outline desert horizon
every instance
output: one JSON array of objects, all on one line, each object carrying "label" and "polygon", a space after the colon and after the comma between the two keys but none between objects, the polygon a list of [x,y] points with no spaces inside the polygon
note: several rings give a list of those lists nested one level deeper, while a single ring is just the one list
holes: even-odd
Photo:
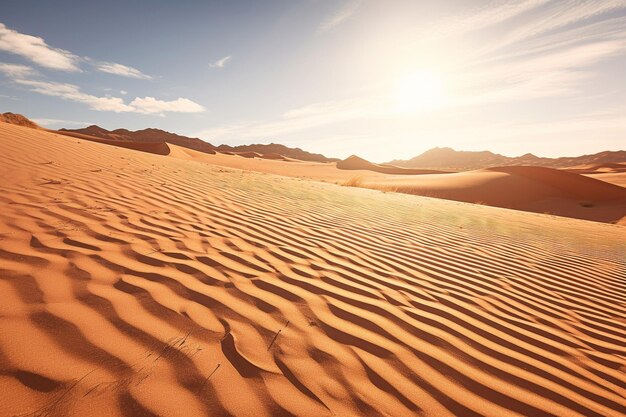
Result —
[{"label": "desert horizon", "polygon": [[587,0],[395,2],[383,5],[372,0],[187,2],[123,2],[99,5],[67,0],[56,5],[40,1],[3,4],[0,37],[0,417],[323,417],[626,417],[626,158],[623,89],[615,80],[626,59],[626,3]]}]

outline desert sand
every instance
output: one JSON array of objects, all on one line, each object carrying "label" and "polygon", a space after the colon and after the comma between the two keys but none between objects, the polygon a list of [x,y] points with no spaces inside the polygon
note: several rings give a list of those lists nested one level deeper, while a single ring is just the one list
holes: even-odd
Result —
[{"label": "desert sand", "polygon": [[535,166],[508,166],[479,169],[461,172],[408,168],[372,163],[354,155],[344,160],[334,163],[304,162],[274,154],[263,154],[255,152],[203,152],[164,142],[134,142],[102,138],[69,131],[58,131],[62,134],[88,140],[152,153],[228,167],[352,186],[458,201],[616,224],[626,224],[626,163],[594,164],[580,165],[565,169],[558,169]]},{"label": "desert sand", "polygon": [[363,160],[350,160],[348,164],[269,160],[265,158],[243,158],[239,156],[222,154],[210,155],[169,144],[171,156],[226,167],[344,185],[458,201],[511,209],[548,214],[607,223],[626,224],[626,171],[601,172],[585,170],[581,173],[542,167],[522,166],[512,166],[453,173],[382,166],[374,166]]},{"label": "desert sand", "polygon": [[624,187],[626,187],[626,162],[622,163],[600,164],[585,165],[571,168],[567,171],[577,173]]},{"label": "desert sand", "polygon": [[[624,377],[626,366],[626,228],[621,226],[353,187],[276,175],[280,173],[304,177],[313,165],[318,179],[330,182],[356,175],[329,165],[203,154],[170,145],[166,156],[0,123],[0,416],[558,416],[621,416],[626,412]],[[488,170],[464,175],[504,178],[512,173]],[[386,176],[371,172],[382,184]],[[595,191],[605,196],[604,184]]]}]

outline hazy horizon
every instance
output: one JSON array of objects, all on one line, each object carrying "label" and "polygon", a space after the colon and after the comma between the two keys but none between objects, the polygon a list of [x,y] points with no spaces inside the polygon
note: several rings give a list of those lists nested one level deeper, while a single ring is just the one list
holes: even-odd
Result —
[{"label": "hazy horizon", "polygon": [[77,128],[95,124],[110,130],[120,128],[135,130],[153,127],[219,144],[278,143],[340,158],[355,154],[376,162],[411,158],[433,147],[449,147],[459,150],[487,150],[509,156],[531,153],[543,157],[573,156],[623,148],[626,131],[626,25],[626,1],[560,1],[532,0],[517,2],[444,1],[429,5],[400,0],[392,4],[363,0],[306,0],[254,2],[170,2],[86,4],[68,0],[62,5],[36,1],[7,3],[0,21],[0,99],[3,111],[19,112],[49,128]]}]

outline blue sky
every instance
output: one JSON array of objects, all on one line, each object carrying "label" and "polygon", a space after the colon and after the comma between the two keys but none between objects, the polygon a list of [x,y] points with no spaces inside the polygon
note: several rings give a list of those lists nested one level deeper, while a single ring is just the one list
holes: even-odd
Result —
[{"label": "blue sky", "polygon": [[4,2],[0,19],[0,111],[20,112],[50,128],[73,128],[94,124],[110,129],[121,127],[132,129],[155,127],[220,143],[236,144],[277,142],[343,158],[354,153],[378,162],[413,156],[437,145],[467,150],[491,150],[512,156],[530,152],[545,156],[575,155],[626,148],[626,0],[582,1],[578,0],[452,1],[421,2],[406,0],[160,1],[106,2],[21,0]]}]

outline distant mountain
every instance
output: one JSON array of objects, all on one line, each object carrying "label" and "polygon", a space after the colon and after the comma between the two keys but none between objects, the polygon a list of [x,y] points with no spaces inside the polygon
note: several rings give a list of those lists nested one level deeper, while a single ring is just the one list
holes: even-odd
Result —
[{"label": "distant mountain", "polygon": [[291,148],[281,144],[269,143],[271,144],[261,144],[241,145],[232,147],[228,145],[220,145],[215,149],[220,152],[233,152],[237,153],[254,152],[266,155],[281,155],[286,157],[304,161],[317,162],[334,162],[340,160],[336,158],[328,158],[321,154],[310,153],[299,148]]},{"label": "distant mountain", "polygon": [[409,175],[426,174],[445,173],[445,171],[435,170],[414,169],[384,164],[376,164],[368,161],[355,155],[351,155],[351,156],[343,160],[337,162],[336,165],[338,169],[349,170],[368,170],[382,173],[398,175]]},{"label": "distant mountain", "polygon": [[459,151],[449,148],[436,148],[429,150],[420,155],[408,160],[394,160],[388,164],[406,168],[434,169],[443,170],[456,170],[460,171],[502,166],[512,166],[527,165],[557,168],[563,168],[593,164],[602,164],[622,162],[626,162],[626,151],[606,151],[591,155],[586,155],[575,157],[547,158],[539,157],[529,153],[519,157],[508,157],[488,151]]},{"label": "distant mountain", "polygon": [[3,122],[17,125],[37,129],[41,129],[41,127],[34,122],[24,116],[20,114],[16,114],[7,112],[0,115],[0,121]]},{"label": "distant mountain", "polygon": [[130,131],[126,129],[118,129],[109,131],[96,125],[92,125],[85,128],[79,129],[59,129],[60,132],[78,133],[104,139],[134,142],[166,142],[191,149],[210,154],[216,154],[215,146],[198,138],[192,138],[179,135],[158,129],[151,128],[135,131]]},{"label": "distant mountain", "polygon": [[284,145],[276,144],[258,144],[234,146],[224,145],[215,146],[198,138],[193,138],[180,135],[158,129],[151,128],[134,131],[130,131],[126,129],[118,129],[110,131],[95,125],[92,125],[85,128],[79,129],[60,129],[59,132],[65,132],[82,134],[104,139],[123,141],[140,142],[167,142],[172,144],[206,153],[213,154],[217,152],[243,154],[250,155],[251,152],[266,155],[276,154],[286,157],[305,161],[320,162],[327,162],[336,161],[336,159],[328,158],[323,155],[311,153],[298,148],[291,148]]}]

